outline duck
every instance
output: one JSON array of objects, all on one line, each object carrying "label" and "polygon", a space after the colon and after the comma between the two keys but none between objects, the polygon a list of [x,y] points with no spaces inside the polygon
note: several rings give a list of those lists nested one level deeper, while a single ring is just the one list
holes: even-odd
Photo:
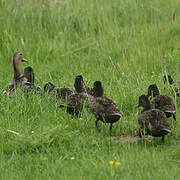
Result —
[{"label": "duck", "polygon": [[43,90],[44,88],[44,93],[49,93],[50,94],[56,86],[51,82],[47,82],[44,86]]},{"label": "duck", "polygon": [[25,59],[20,51],[16,51],[13,55],[12,60],[12,64],[14,72],[13,80],[10,82],[6,88],[6,91],[5,89],[4,93],[9,95],[13,94],[15,90],[20,84],[21,87],[21,84],[24,78],[24,76],[21,72],[20,70],[20,66],[21,62],[27,62],[27,59]]},{"label": "duck", "polygon": [[167,77],[165,74],[164,77],[164,83],[165,85],[167,81],[171,87],[172,86],[173,86],[173,90],[175,93],[178,98],[180,95],[179,88],[180,84],[180,80],[176,80],[178,81],[175,83],[172,77],[170,77],[172,76],[168,74]]},{"label": "duck", "polygon": [[90,108],[91,111],[94,115],[96,119],[95,123],[97,131],[99,132],[100,130],[98,124],[99,121],[101,121],[104,123],[108,123],[110,124],[109,128],[110,132],[111,135],[113,123],[117,122],[122,116],[122,115],[115,102],[111,98],[104,96],[104,92],[101,81],[96,81],[95,80],[93,89],[94,93],[94,97],[91,96],[87,102],[87,107]]},{"label": "duck", "polygon": [[75,77],[74,85],[75,91],[74,93],[70,94],[67,98],[66,102],[62,104],[60,104],[60,108],[66,108],[68,113],[72,114],[73,115],[79,116],[80,115],[83,108],[86,103],[91,96],[88,94],[86,92],[83,79],[81,75],[80,77],[79,75]]},{"label": "duck", "polygon": [[142,94],[144,95],[139,96],[139,102],[137,107],[143,107],[143,109],[139,115],[138,118],[138,122],[140,126],[139,134],[137,134],[141,137],[144,135],[150,135],[156,137],[162,137],[162,143],[166,142],[165,141],[165,135],[168,135],[166,134],[171,133],[171,128],[168,120],[165,113],[159,109],[152,109],[151,103],[148,97],[149,96]]},{"label": "duck", "polygon": [[173,118],[176,122],[176,110],[175,105],[172,98],[166,95],[160,95],[159,89],[158,88],[156,84],[151,84],[148,88],[148,92],[147,96],[151,99],[152,105],[154,105],[154,108],[157,109],[161,110],[162,111],[166,114],[167,118],[171,117],[172,115],[173,117]]},{"label": "duck", "polygon": [[75,79],[74,86],[77,93],[82,93],[82,92],[86,93],[90,95],[93,95],[93,88],[90,87],[85,85],[85,83],[82,75],[77,75]]},{"label": "duck", "polygon": [[25,78],[22,83],[22,89],[21,87],[22,92],[26,92],[33,91],[37,93],[41,93],[42,92],[42,88],[39,86],[35,86],[34,82],[35,80],[35,74],[33,68],[30,66],[29,66],[25,68],[24,71],[24,78]]},{"label": "duck", "polygon": [[92,94],[91,92],[92,96],[97,97],[102,97],[104,94],[104,89],[103,89],[101,81],[95,81],[94,84],[92,91],[91,89]]},{"label": "duck", "polygon": [[65,86],[61,87],[57,87],[51,82],[47,82],[44,86],[44,92],[46,92],[51,95],[54,96],[52,95],[56,95],[57,98],[61,98],[62,100],[66,100],[68,96],[72,94],[73,93],[74,93],[73,89],[69,87]]}]

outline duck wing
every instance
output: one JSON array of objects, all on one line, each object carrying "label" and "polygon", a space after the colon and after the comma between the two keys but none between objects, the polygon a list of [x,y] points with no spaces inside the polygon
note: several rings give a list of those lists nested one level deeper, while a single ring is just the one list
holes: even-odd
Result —
[{"label": "duck wing", "polygon": [[158,96],[154,98],[155,108],[158,109],[159,109],[165,112],[170,112],[174,113],[176,112],[175,105],[172,98],[166,95],[161,95],[159,96]]},{"label": "duck wing", "polygon": [[166,134],[170,132],[170,125],[168,120],[164,112],[160,110],[156,109],[152,109],[152,110],[145,111],[140,114],[138,118],[138,120],[140,127],[143,133],[145,130],[145,133],[151,135],[156,136],[158,137]]},{"label": "duck wing", "polygon": [[67,109],[69,113],[78,115],[82,110],[84,105],[85,105],[88,100],[88,95],[85,93],[75,93],[71,94],[71,95],[67,97],[67,102],[63,104],[60,105],[60,107],[67,107]]},{"label": "duck wing", "polygon": [[61,98],[65,100],[67,97],[74,93],[75,92],[71,89],[73,88],[67,87],[63,86],[65,87],[56,87],[52,90],[52,94],[56,94],[58,98]]}]

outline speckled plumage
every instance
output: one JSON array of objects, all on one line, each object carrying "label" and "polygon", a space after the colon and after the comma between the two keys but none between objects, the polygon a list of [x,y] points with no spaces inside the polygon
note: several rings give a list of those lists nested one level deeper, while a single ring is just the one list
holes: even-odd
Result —
[{"label": "speckled plumage", "polygon": [[63,104],[60,105],[60,107],[65,108],[63,107],[67,108],[67,112],[74,115],[74,113],[77,117],[81,112],[82,110],[84,105],[86,105],[89,97],[90,96],[86,93],[75,93],[71,94],[71,95],[67,97],[67,102]]},{"label": "speckled plumage", "polygon": [[50,93],[51,93],[56,86],[52,83],[51,82],[47,82],[44,86],[43,90],[44,88],[44,93],[47,93],[45,92]]},{"label": "speckled plumage", "polygon": [[31,92],[40,93],[42,92],[42,88],[39,86],[35,86],[34,82],[35,80],[35,76],[34,71],[32,67],[29,66],[25,68],[24,71],[24,76],[25,80],[23,80],[21,89],[23,93],[27,93]]},{"label": "speckled plumage", "polygon": [[166,95],[160,95],[158,88],[155,84],[154,85],[150,85],[148,89],[148,96],[151,97],[152,101],[152,103],[153,107],[162,111],[165,112],[165,113],[168,118],[171,117],[172,114],[175,121],[176,119],[176,110],[175,105],[172,98]]},{"label": "speckled plumage", "polygon": [[81,112],[83,108],[84,104],[86,104],[86,102],[90,96],[90,95],[87,94],[85,89],[85,85],[83,79],[81,75],[77,75],[75,79],[74,86],[76,92],[75,92],[71,94],[67,97],[66,103],[60,105],[60,107],[65,107],[67,108],[67,112],[71,114],[79,115]]},{"label": "speckled plumage", "polygon": [[140,130],[139,134],[140,138],[142,135],[151,135],[155,137],[162,137],[162,142],[164,142],[164,136],[171,132],[171,130],[170,125],[166,116],[164,112],[158,109],[151,109],[151,106],[150,101],[146,95],[141,95],[139,98],[139,103],[138,107],[142,107],[141,106],[144,108],[141,112],[138,117],[138,122],[140,126]]},{"label": "speckled plumage", "polygon": [[107,97],[103,96],[103,89],[100,81],[99,80],[96,84],[97,80],[94,84],[94,89],[93,87],[94,92],[94,96],[95,94],[99,97],[93,97],[91,96],[87,102],[87,105],[90,109],[94,115],[96,119],[96,127],[99,132],[98,122],[99,120],[105,123],[110,123],[110,133],[112,130],[112,124],[116,122],[120,119],[121,115],[121,114],[115,102],[111,99]]},{"label": "speckled plumage", "polygon": [[93,95],[93,88],[90,87],[85,85],[85,83],[83,79],[82,75],[77,75],[79,76],[76,76],[74,84],[75,89],[77,93],[83,93],[81,92],[86,93],[90,95]]},{"label": "speckled plumage", "polygon": [[72,90],[72,88],[64,86],[65,87],[55,87],[52,92],[52,93],[57,95],[57,97],[63,99],[64,100],[68,99],[66,98],[75,92]]},{"label": "speckled plumage", "polygon": [[58,98],[60,98],[64,100],[68,98],[67,97],[73,93],[75,92],[72,90],[72,88],[64,86],[65,87],[56,87],[53,83],[49,82],[45,84],[44,88],[44,92],[48,92],[50,95],[55,96]]}]

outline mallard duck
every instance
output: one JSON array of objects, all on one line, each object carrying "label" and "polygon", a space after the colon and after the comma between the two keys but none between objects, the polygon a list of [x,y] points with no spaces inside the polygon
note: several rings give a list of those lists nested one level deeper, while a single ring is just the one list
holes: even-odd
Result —
[{"label": "mallard duck", "polygon": [[89,96],[87,93],[75,93],[71,94],[69,97],[68,95],[67,102],[63,104],[60,104],[61,109],[62,108],[66,107],[64,108],[67,108],[67,112],[73,115],[77,115],[76,116],[80,115],[81,111],[82,111],[83,107],[86,103],[87,100],[88,102]]},{"label": "mallard duck", "polygon": [[173,86],[173,91],[177,94],[175,95],[179,97],[180,93],[179,90],[180,82],[178,79],[176,83],[174,82],[173,78],[169,75],[165,76],[167,75],[164,75],[164,85],[167,81],[168,78],[168,82],[170,86]]},{"label": "mallard duck", "polygon": [[165,113],[167,117],[168,118],[172,116],[173,116],[174,120],[176,120],[176,110],[175,105],[172,98],[166,95],[160,95],[159,89],[158,88],[156,84],[153,84],[148,87],[148,92],[147,96],[152,100],[152,104],[153,104],[155,109],[158,109],[164,112],[165,112]]},{"label": "mallard duck", "polygon": [[27,82],[31,82],[29,83],[34,84],[35,78],[35,76],[34,71],[32,67],[29,66],[25,68],[24,71],[24,77],[26,78]]},{"label": "mallard duck", "polygon": [[35,80],[35,76],[34,71],[32,67],[29,66],[25,68],[24,71],[24,76],[25,80],[23,80],[22,84],[22,88],[21,88],[23,92],[26,92],[33,91],[37,93],[37,92],[40,93],[42,92],[42,88],[39,86],[35,86],[34,82]]},{"label": "mallard duck", "polygon": [[62,99],[65,100],[66,100],[67,97],[74,93],[74,90],[73,92],[72,88],[64,86],[65,87],[55,87],[52,92],[52,93],[57,95],[57,97]]},{"label": "mallard duck", "polygon": [[58,98],[60,98],[64,100],[70,95],[75,92],[72,90],[72,88],[64,86],[65,87],[56,87],[53,83],[49,82],[45,84],[44,88],[44,92],[48,92],[50,95],[54,95]]},{"label": "mallard duck", "polygon": [[20,51],[16,51],[18,52],[15,52],[12,58],[12,64],[14,72],[14,76],[12,81],[10,82],[5,91],[5,93],[10,95],[10,94],[14,93],[15,88],[20,85],[21,85],[21,84],[23,80],[24,76],[21,72],[20,70],[20,66],[21,62],[27,62],[27,60],[23,57],[21,52]]},{"label": "mallard duck", "polygon": [[85,83],[83,79],[82,75],[77,75],[79,76],[76,76],[74,84],[75,89],[77,93],[82,93],[83,92],[88,94],[93,95],[93,88],[90,87],[85,85]]},{"label": "mallard duck", "polygon": [[94,96],[96,97],[92,98],[92,97],[87,101],[87,105],[90,109],[94,115],[96,119],[95,123],[98,131],[100,130],[98,124],[98,122],[99,120],[105,123],[110,123],[110,134],[112,130],[112,125],[120,119],[122,115],[119,110],[115,102],[111,99],[107,97],[103,96],[103,90],[102,83],[99,81],[95,81],[94,84],[93,90],[94,92]]},{"label": "mallard duck", "polygon": [[144,108],[141,112],[138,117],[138,122],[140,126],[139,136],[142,137],[142,135],[150,135],[156,137],[162,137],[162,142],[164,143],[164,136],[171,132],[171,130],[170,125],[166,116],[164,112],[158,109],[152,109],[150,101],[146,95],[141,95],[139,98],[139,102],[138,107],[142,107]]},{"label": "mallard duck", "polygon": [[56,86],[52,83],[51,82],[47,82],[44,86],[44,92],[51,93]]},{"label": "mallard duck", "polygon": [[82,76],[77,76],[75,79],[75,84],[74,82],[75,91],[77,91],[73,93],[67,97],[67,102],[63,104],[60,105],[61,109],[62,108],[66,107],[67,108],[67,112],[71,114],[74,114],[78,116],[81,112],[83,108],[84,104],[86,104],[86,102],[90,96],[86,93],[84,92],[85,90],[84,82],[82,78]]},{"label": "mallard duck", "polygon": [[91,94],[95,97],[102,97],[104,93],[104,92],[101,81],[95,81],[94,84],[94,86],[91,92],[93,93]]}]

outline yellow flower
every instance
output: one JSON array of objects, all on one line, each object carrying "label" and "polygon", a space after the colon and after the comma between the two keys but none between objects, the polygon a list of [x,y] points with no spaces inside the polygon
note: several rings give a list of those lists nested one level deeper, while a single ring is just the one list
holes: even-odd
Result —
[{"label": "yellow flower", "polygon": [[79,118],[79,120],[84,120],[81,118]]},{"label": "yellow flower", "polygon": [[150,76],[153,78],[154,78],[154,75]]},{"label": "yellow flower", "polygon": [[114,161],[109,161],[110,166],[111,165],[114,164]]},{"label": "yellow flower", "polygon": [[119,165],[120,165],[120,162],[117,162],[114,164]]},{"label": "yellow flower", "polygon": [[156,74],[154,73],[156,72],[152,72],[152,75]]}]

